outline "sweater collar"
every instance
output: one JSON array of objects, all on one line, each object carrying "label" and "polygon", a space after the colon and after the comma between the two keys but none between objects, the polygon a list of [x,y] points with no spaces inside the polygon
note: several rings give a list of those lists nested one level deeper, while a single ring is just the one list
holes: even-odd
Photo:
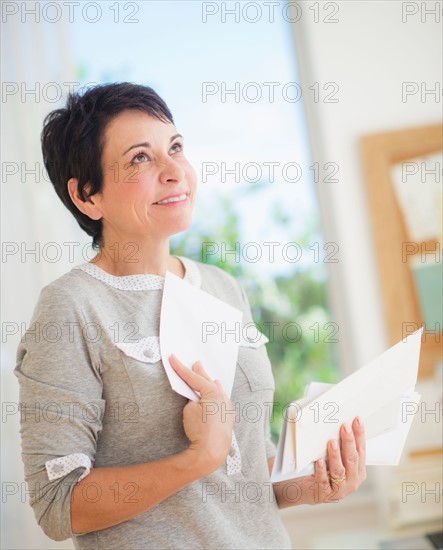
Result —
[{"label": "sweater collar", "polygon": [[[75,269],[80,269],[87,273],[91,276],[111,286],[120,290],[132,291],[159,290],[163,289],[165,277],[153,274],[141,274],[121,276],[115,276],[108,273],[96,265],[89,262],[86,262],[72,268]],[[201,284],[201,275],[196,263],[192,260],[181,256],[175,256],[181,261],[184,266],[185,270],[184,280],[197,287],[200,288]]]}]

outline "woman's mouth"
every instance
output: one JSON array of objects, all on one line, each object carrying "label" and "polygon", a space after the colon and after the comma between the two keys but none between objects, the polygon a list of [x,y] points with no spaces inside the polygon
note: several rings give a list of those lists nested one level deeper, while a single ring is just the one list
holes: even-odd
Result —
[{"label": "woman's mouth", "polygon": [[152,204],[160,205],[172,203],[181,202],[185,201],[187,199],[187,195],[188,194],[184,193],[183,194],[172,196],[168,198],[163,199]]}]

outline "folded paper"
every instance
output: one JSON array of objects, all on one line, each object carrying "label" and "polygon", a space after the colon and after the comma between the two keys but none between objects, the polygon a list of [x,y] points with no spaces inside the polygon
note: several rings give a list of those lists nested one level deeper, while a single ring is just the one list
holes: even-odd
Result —
[{"label": "folded paper", "polygon": [[169,363],[169,356],[173,354],[190,369],[195,361],[200,361],[211,379],[219,379],[226,394],[231,397],[240,341],[238,337],[240,330],[235,329],[241,325],[243,312],[167,271],[165,278],[160,317],[160,345],[162,361],[172,389],[187,398],[196,401],[200,398],[176,373]]},{"label": "folded paper", "polygon": [[375,464],[394,465],[398,463],[414,416],[406,411],[416,410],[420,397],[414,390],[417,379],[420,349],[423,327],[393,346],[367,365],[359,369],[336,385],[314,383],[307,388],[303,398],[290,404],[286,411],[285,419],[279,441],[271,479],[275,481],[294,478],[313,473],[313,462],[321,458],[326,458],[327,441],[340,438],[339,431],[342,423],[351,423],[357,415],[364,421],[367,444],[366,465]]}]

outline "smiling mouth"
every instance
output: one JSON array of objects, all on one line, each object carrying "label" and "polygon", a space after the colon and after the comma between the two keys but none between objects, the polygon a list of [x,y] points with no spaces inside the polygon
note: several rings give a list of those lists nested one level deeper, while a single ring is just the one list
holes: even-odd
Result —
[{"label": "smiling mouth", "polygon": [[187,194],[183,193],[183,194],[165,199],[154,203],[153,204],[159,205],[171,203],[175,202],[179,202],[183,201],[187,199]]}]

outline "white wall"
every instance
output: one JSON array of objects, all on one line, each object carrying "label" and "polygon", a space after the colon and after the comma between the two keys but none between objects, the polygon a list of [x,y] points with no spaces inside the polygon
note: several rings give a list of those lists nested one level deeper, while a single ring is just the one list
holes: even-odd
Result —
[{"label": "white wall", "polygon": [[[53,190],[41,176],[42,160],[38,137],[41,130],[43,117],[51,110],[57,108],[57,104],[48,103],[42,91],[49,82],[72,82],[73,69],[68,49],[69,25],[52,25],[41,20],[34,24],[30,15],[27,25],[20,24],[20,19],[11,17],[7,24],[2,24],[2,89],[9,92],[2,95],[1,140],[2,168],[1,209],[2,260],[1,299],[2,339],[1,349],[2,443],[1,465],[2,469],[1,547],[11,549],[73,549],[72,541],[54,542],[47,538],[36,522],[24,481],[23,465],[20,459],[19,416],[17,404],[19,400],[17,380],[13,373],[22,323],[28,324],[42,287],[81,261],[69,262],[67,255],[54,264],[44,261],[43,247],[48,243],[78,242],[78,230]],[[24,167],[29,170],[37,168],[38,175],[25,172]],[[37,250],[36,254],[21,255],[32,249]],[[14,162],[18,173],[11,174]],[[14,250],[14,254],[9,255],[4,252]],[[29,93],[33,88],[37,94]],[[63,226],[63,236],[59,235]]]},{"label": "white wall", "polygon": [[[340,337],[343,369],[347,371],[360,367],[383,351],[388,345],[384,324],[377,269],[358,145],[359,138],[364,134],[438,123],[441,119],[442,42],[441,23],[442,2],[403,2],[395,1],[347,1],[319,4],[319,23],[314,21],[315,12],[307,7],[315,2],[299,3],[302,9],[300,19],[292,24],[314,158],[322,164],[333,161],[339,165],[339,183],[319,183],[318,188],[326,241],[336,241],[340,246],[339,264],[331,264],[332,306],[340,326]],[[313,94],[309,89],[317,81],[321,87],[330,81],[338,84],[339,90],[335,97],[339,99],[338,103],[312,102]],[[419,94],[409,96],[406,102],[402,101],[402,82],[426,83],[428,89],[435,88],[437,80],[440,92],[437,96],[428,94],[423,102]],[[332,12],[332,3],[340,9],[333,17],[338,23],[324,23],[324,18]],[[424,13],[437,7],[441,14]],[[417,14],[407,16],[405,11],[412,12],[417,10]],[[299,17],[292,12],[292,19]]]},{"label": "white wall", "polygon": [[[339,243],[339,264],[331,264],[330,294],[334,316],[340,327],[341,366],[346,373],[363,365],[388,347],[369,212],[358,144],[361,135],[426,125],[440,122],[442,113],[441,85],[442,77],[442,2],[403,2],[395,1],[352,1],[332,2],[340,9],[334,17],[339,23],[325,23],[321,20],[333,9],[324,10],[320,2],[319,22],[314,22],[313,2],[299,2],[302,9],[300,19],[292,25],[314,161],[321,163],[334,162],[339,165],[339,182],[327,184],[320,180],[318,187],[325,241]],[[299,508],[285,510],[283,517],[292,534],[295,548],[375,548],[376,541],[392,536],[386,519],[373,508],[360,523],[359,515],[378,494],[371,492],[378,484],[369,482],[366,487],[340,503],[342,513],[335,515],[331,529],[331,507],[320,506],[314,510]],[[310,88],[317,81],[321,87],[330,81],[339,84],[338,103],[315,103]],[[424,83],[428,89],[437,87],[441,93],[436,97],[429,94],[422,100],[419,93],[402,102],[402,82]],[[369,468],[370,480],[377,482],[378,470]],[[426,14],[423,9],[440,9],[440,15]],[[419,12],[407,18],[401,11],[406,9]],[[320,535],[328,532],[328,544]]]}]

